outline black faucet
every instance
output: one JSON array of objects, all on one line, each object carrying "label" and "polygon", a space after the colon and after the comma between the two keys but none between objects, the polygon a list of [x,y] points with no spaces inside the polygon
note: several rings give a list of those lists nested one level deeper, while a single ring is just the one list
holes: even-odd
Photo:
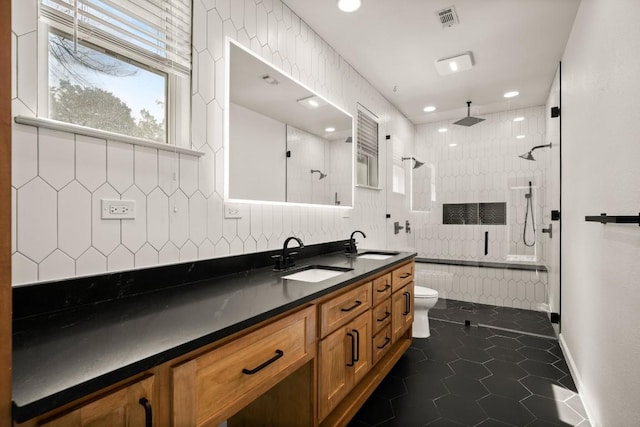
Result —
[{"label": "black faucet", "polygon": [[281,255],[275,255],[271,257],[276,260],[274,270],[284,270],[295,266],[294,258],[297,252],[291,252],[287,253],[288,245],[291,240],[296,240],[300,248],[305,247],[301,239],[292,236],[287,238],[284,243]]},{"label": "black faucet", "polygon": [[356,256],[357,254],[357,249],[356,242],[354,236],[357,233],[361,234],[365,239],[367,237],[366,236],[363,231],[357,230],[350,234],[351,235],[348,243],[345,243],[345,248],[346,246],[345,252],[347,256]]}]

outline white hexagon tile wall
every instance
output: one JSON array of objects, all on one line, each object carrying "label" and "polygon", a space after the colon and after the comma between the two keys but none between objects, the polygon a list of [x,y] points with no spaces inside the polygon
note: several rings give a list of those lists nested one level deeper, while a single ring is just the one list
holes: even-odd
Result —
[{"label": "white hexagon tile wall", "polygon": [[[242,219],[223,219],[224,164],[223,129],[225,77],[224,36],[234,39],[355,116],[358,101],[381,117],[381,134],[395,133],[410,141],[414,135],[414,126],[389,103],[301,19],[279,0],[266,1],[193,0],[192,140],[181,143],[205,153],[201,158],[118,142],[18,124],[13,124],[13,284],[20,284],[45,281],[279,248],[286,237],[293,234],[310,244],[346,238],[356,225],[370,236],[367,247],[384,246],[384,192],[356,189],[355,207],[345,219],[344,210],[313,207],[251,204]],[[13,0],[12,39],[13,53],[12,109],[14,115],[36,116],[37,110],[37,0]],[[100,220],[100,202],[102,198],[132,199],[137,201],[137,216],[135,220],[109,221]]]}]

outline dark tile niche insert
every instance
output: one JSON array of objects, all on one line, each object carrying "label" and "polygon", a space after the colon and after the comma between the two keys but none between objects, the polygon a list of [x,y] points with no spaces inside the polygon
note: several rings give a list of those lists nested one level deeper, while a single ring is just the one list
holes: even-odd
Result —
[{"label": "dark tile niche insert", "polygon": [[491,225],[506,225],[506,202],[492,202],[490,203],[470,203],[448,204],[443,204],[443,224],[451,224],[474,225],[486,224]]}]

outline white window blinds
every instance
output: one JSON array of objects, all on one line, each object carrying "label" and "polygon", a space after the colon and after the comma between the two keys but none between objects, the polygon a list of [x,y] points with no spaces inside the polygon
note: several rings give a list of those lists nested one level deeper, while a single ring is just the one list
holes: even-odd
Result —
[{"label": "white window blinds", "polygon": [[377,158],[378,154],[378,125],[376,121],[367,114],[361,111],[358,111],[357,118],[357,137],[358,153],[366,155],[370,157]]},{"label": "white window blinds", "polygon": [[55,28],[71,35],[78,40],[83,40],[115,53],[168,73],[188,75],[191,68],[191,0],[40,0],[40,19]]}]

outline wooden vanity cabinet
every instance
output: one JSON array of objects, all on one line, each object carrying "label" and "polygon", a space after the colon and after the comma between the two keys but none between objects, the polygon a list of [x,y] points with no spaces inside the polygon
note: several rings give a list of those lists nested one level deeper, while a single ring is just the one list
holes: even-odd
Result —
[{"label": "wooden vanity cabinet", "polygon": [[35,424],[46,427],[78,427],[82,426],[101,427],[127,427],[132,426],[151,427],[155,408],[154,391],[154,377],[150,376],[83,405],[60,416]]},{"label": "wooden vanity cabinet", "polygon": [[311,306],[265,326],[228,344],[203,354],[172,368],[172,423],[176,427],[216,426],[250,403],[310,360],[315,357],[315,306]]}]

